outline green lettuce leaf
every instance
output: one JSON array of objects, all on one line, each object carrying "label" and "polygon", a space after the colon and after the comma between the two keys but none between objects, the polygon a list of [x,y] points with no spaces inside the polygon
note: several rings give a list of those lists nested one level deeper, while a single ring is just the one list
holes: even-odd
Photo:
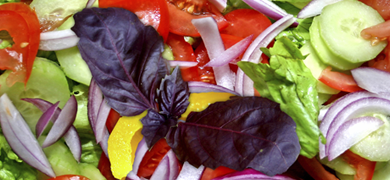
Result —
[{"label": "green lettuce leaf", "polygon": [[275,39],[277,39],[277,40],[283,37],[287,37],[299,47],[297,48],[300,48],[310,40],[310,38],[309,29],[312,23],[313,19],[314,18],[309,18],[307,19],[298,19],[299,24],[297,27],[293,28],[289,28],[280,33]]},{"label": "green lettuce leaf", "polygon": [[21,160],[12,150],[5,138],[3,134],[0,134],[0,179],[5,180],[36,180],[37,172],[34,168],[29,165]]},{"label": "green lettuce leaf", "polygon": [[301,150],[300,154],[310,158],[315,156],[318,151],[320,132],[317,125],[319,109],[318,104],[318,94],[316,88],[317,81],[312,75],[309,69],[304,65],[303,60],[305,58],[300,52],[296,45],[292,41],[286,37],[282,37],[276,41],[274,47],[270,49],[269,53],[271,54],[270,60],[270,64],[256,64],[248,62],[239,62],[238,66],[254,81],[254,85],[261,95],[280,104],[280,108],[291,117],[297,123],[297,132],[301,146]]}]

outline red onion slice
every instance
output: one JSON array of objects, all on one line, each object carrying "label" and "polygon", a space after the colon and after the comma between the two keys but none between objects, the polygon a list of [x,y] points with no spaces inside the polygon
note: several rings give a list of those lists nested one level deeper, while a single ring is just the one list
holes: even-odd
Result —
[{"label": "red onion slice", "polygon": [[177,177],[179,173],[179,163],[177,159],[175,154],[172,149],[167,152],[167,153],[160,162],[150,179],[151,180],[175,180]]},{"label": "red onion slice", "polygon": [[[270,42],[282,31],[291,25],[296,19],[291,15],[287,15],[274,23],[270,26],[257,37],[249,46],[245,52],[243,56],[242,61],[247,61],[255,63],[259,63],[259,60],[261,56],[261,52],[259,48],[263,47],[267,47]],[[238,94],[246,96],[254,96],[253,81],[249,77],[245,75],[241,69],[238,69],[235,83],[235,90]],[[256,53],[256,49],[259,53]]]},{"label": "red onion slice", "polygon": [[384,123],[383,121],[377,118],[373,117],[361,117],[359,118],[351,119],[342,124],[337,130],[333,138],[330,143],[328,157],[329,161],[333,160],[354,145],[367,136],[381,127]]},{"label": "red onion slice", "polygon": [[312,1],[303,8],[302,8],[300,12],[298,13],[297,18],[303,19],[313,17],[317,15],[321,14],[323,8],[328,5],[335,3],[342,0],[312,0]]},{"label": "red onion slice", "polygon": [[103,100],[100,106],[98,114],[97,119],[95,126],[96,130],[95,132],[96,142],[99,143],[100,143],[105,135],[104,133],[107,131],[105,131],[106,123],[111,108],[104,99]]},{"label": "red onion slice", "polygon": [[50,121],[54,121],[53,117],[54,118],[56,119],[58,117],[54,117],[55,114],[57,109],[58,109],[59,101],[58,102],[54,104],[45,111],[38,121],[36,127],[36,137],[39,138],[42,134],[44,130],[47,126],[49,122]]},{"label": "red onion slice", "polygon": [[127,175],[125,180],[140,180],[140,177],[136,176],[138,175],[132,171],[129,173],[127,174],[129,175]]},{"label": "red onion slice", "polygon": [[294,179],[287,176],[281,175],[276,175],[271,177],[264,174],[260,172],[253,169],[244,169],[246,170],[234,172],[220,177],[215,178],[212,180],[249,180],[247,179],[256,180],[294,180]]},{"label": "red onion slice", "polygon": [[186,67],[192,67],[197,66],[198,62],[186,61],[180,61],[172,60],[168,60],[169,63],[171,67],[177,67],[175,66]]},{"label": "red onion slice", "polygon": [[139,166],[144,156],[148,150],[148,148],[146,144],[144,137],[139,143],[136,150],[135,154],[135,158],[133,163],[133,167],[132,171],[136,173],[135,174],[138,172]]},{"label": "red onion slice", "polygon": [[88,8],[92,7],[96,0],[88,0],[87,5],[86,3],[86,8]]},{"label": "red onion slice", "polygon": [[326,136],[327,140],[328,140],[325,146],[325,151],[326,155],[329,155],[329,149],[330,143],[334,136],[334,135],[341,125],[348,120],[358,117],[362,116],[368,113],[374,113],[389,114],[390,110],[390,100],[384,99],[385,98],[371,97],[366,97],[368,98],[364,98],[354,101],[346,106],[339,112],[330,125]]},{"label": "red onion slice", "polygon": [[40,34],[40,40],[39,49],[42,50],[49,51],[53,51],[65,49],[76,46],[79,40],[79,38],[71,29],[68,29],[64,30],[60,30],[44,32]]},{"label": "red onion slice", "polygon": [[186,161],[185,161],[182,167],[177,179],[175,180],[198,180],[200,179],[205,168],[203,165],[197,168],[193,166]]},{"label": "red onion slice", "polygon": [[[72,153],[75,159],[79,162],[81,158],[81,144],[79,136],[75,127],[72,125],[63,137],[64,137],[65,142],[68,146]],[[47,111],[47,109],[51,107],[53,104],[49,102],[42,99],[36,99],[24,98],[26,99],[21,99],[27,102],[29,102],[33,104],[39,109],[43,112]],[[55,121],[58,117],[59,113],[60,115],[61,110],[58,108],[55,113],[52,119],[53,121],[51,122],[55,122]]]},{"label": "red onion slice", "polygon": [[[98,120],[98,116],[101,103],[102,105],[103,100],[103,96],[102,92],[92,77],[89,89],[88,100],[88,116],[90,123],[90,124],[95,135],[97,134],[96,125],[96,124]],[[108,158],[108,149],[107,151],[108,143],[109,133],[106,127],[104,127],[103,138],[99,143],[102,148],[103,151],[106,155]]]},{"label": "red onion slice", "polygon": [[360,87],[370,92],[379,94],[380,93],[389,93],[390,91],[390,81],[389,83],[390,78],[390,74],[389,72],[380,70],[375,68],[367,67],[362,67],[351,70],[352,75],[359,87]]},{"label": "red onion slice", "polygon": [[[205,17],[207,18],[192,19],[192,23],[196,28],[200,34],[203,41],[207,50],[209,58],[212,59],[217,58],[219,54],[223,53],[225,50],[224,45],[221,38],[216,21],[211,17]],[[217,67],[213,67],[215,79],[218,85],[222,86],[233,91],[234,87],[234,78],[235,74],[231,71],[229,65]]]},{"label": "red onion slice", "polygon": [[51,177],[55,177],[55,174],[41,147],[21,115],[12,103],[7,94],[3,94],[0,98],[0,121],[3,133],[7,141],[14,152],[24,161],[33,167],[37,169],[43,173]]},{"label": "red onion slice", "polygon": [[210,92],[224,92],[233,94],[239,96],[239,94],[234,91],[231,90],[223,87],[221,86],[216,85],[208,83],[196,81],[190,81],[188,82],[189,92],[193,93]]},{"label": "red onion slice", "polygon": [[206,64],[205,63],[204,67],[216,67],[225,66],[227,65],[241,55],[251,42],[253,35],[251,35],[247,37],[234,45],[222,53],[217,56],[216,58],[212,59]]},{"label": "red onion slice", "polygon": [[[326,113],[323,118],[319,127],[322,134],[327,138],[327,133],[330,126],[332,122],[340,111],[346,106],[351,103],[359,99],[367,97],[372,97],[373,95],[372,93],[365,91],[359,91],[354,93],[350,93],[344,96],[337,100],[331,105]],[[321,143],[320,142],[319,149],[320,147],[320,151],[319,153],[320,159],[322,159],[326,157],[325,149],[325,145]]]},{"label": "red onion slice", "polygon": [[73,123],[76,117],[77,111],[77,101],[74,95],[72,95],[67,102],[64,107],[61,111],[57,119],[54,123],[42,145],[42,147],[47,147],[53,144],[58,140],[68,131],[70,127]]},{"label": "red onion slice", "polygon": [[72,153],[73,157],[79,162],[80,162],[81,158],[82,151],[80,138],[76,129],[74,126],[70,126],[69,130],[65,134],[63,137],[65,141],[65,142],[69,148]]},{"label": "red onion slice", "polygon": [[227,0],[209,0],[209,2],[211,2],[220,12],[224,12],[223,11],[227,6]]}]

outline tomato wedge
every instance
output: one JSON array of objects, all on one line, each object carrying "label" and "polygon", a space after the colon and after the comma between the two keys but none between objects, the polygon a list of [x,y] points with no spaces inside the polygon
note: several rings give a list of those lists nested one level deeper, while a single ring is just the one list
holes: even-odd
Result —
[{"label": "tomato wedge", "polygon": [[153,173],[157,167],[159,163],[165,155],[171,148],[170,147],[167,143],[165,139],[166,138],[162,138],[154,145],[150,151],[146,152],[139,166],[139,168],[137,174],[139,177],[150,178]]},{"label": "tomato wedge", "polygon": [[363,158],[349,150],[346,151],[346,152],[342,154],[342,158],[353,167],[356,168],[356,172],[357,172],[354,177],[354,180],[371,180],[373,176],[375,170],[376,162],[367,160],[368,159]]},{"label": "tomato wedge", "polygon": [[238,9],[228,13],[224,16],[228,23],[228,25],[225,29],[221,30],[222,35],[223,34],[227,34],[243,38],[245,38],[253,34],[255,39],[258,35],[259,35],[267,28],[272,24],[270,20],[263,14],[255,10],[251,9]]},{"label": "tomato wedge", "polygon": [[98,168],[104,177],[108,180],[117,180],[113,175],[110,167],[111,167],[110,161],[109,160],[104,153],[102,153],[98,164]]},{"label": "tomato wedge", "polygon": [[[196,62],[194,51],[192,47],[189,43],[185,41],[184,36],[178,35],[171,33],[169,35],[166,43],[171,47],[174,58],[179,61],[187,61]],[[182,76],[182,77],[184,81],[193,81],[198,77],[197,68],[198,67],[182,67],[180,68]]]},{"label": "tomato wedge", "polygon": [[153,26],[166,41],[169,31],[169,15],[167,5],[165,0],[99,0],[99,7],[103,8],[114,7],[118,7],[126,9],[135,13],[144,24]]},{"label": "tomato wedge", "polygon": [[121,117],[120,114],[113,109],[111,109],[107,118],[106,125],[107,128],[110,133],[111,133],[119,119]]},{"label": "tomato wedge", "polygon": [[223,166],[219,166],[219,167],[213,170],[213,169],[206,167],[202,174],[201,179],[199,180],[210,180],[214,178],[218,177],[235,172],[236,170],[231,169]]},{"label": "tomato wedge", "polygon": [[40,26],[39,21],[36,14],[34,10],[30,8],[27,4],[23,3],[7,3],[0,6],[0,17],[1,21],[0,25],[0,39],[4,38],[1,36],[4,32],[8,33],[14,43],[12,47],[8,47],[0,50],[0,69],[9,69],[13,71],[10,75],[7,80],[7,84],[11,86],[16,82],[22,82],[26,84],[29,78],[31,73],[34,60],[37,54],[40,40]]},{"label": "tomato wedge", "polygon": [[346,92],[353,92],[357,91],[362,90],[356,83],[352,76],[353,75],[349,75],[339,72],[335,72],[330,70],[333,69],[329,66],[323,70],[319,78],[320,81],[329,86],[335,89]]},{"label": "tomato wedge", "polygon": [[62,176],[58,176],[54,178],[50,178],[49,180],[90,180],[90,179],[80,175],[60,175]]},{"label": "tomato wedge", "polygon": [[299,163],[305,170],[310,176],[317,180],[339,180],[335,176],[326,170],[322,165],[315,157],[310,159],[306,157],[300,155],[298,158],[298,161]]},{"label": "tomato wedge", "polygon": [[[217,9],[217,8],[210,3],[206,2],[205,6],[207,10],[203,12],[198,15],[191,14],[187,12],[177,8],[177,7],[169,2],[167,2],[170,20],[169,23],[169,28],[172,33],[180,35],[187,36],[199,37],[200,35],[190,20],[195,19],[207,17],[213,17],[216,21],[218,25],[218,28],[221,29],[227,26],[228,25],[225,19],[222,15]],[[185,2],[187,1],[182,1]]]}]

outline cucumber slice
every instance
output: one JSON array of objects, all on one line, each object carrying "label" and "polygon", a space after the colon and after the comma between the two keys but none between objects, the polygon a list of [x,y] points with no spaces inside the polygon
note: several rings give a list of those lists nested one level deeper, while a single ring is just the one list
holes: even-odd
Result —
[{"label": "cucumber slice", "polygon": [[384,121],[384,125],[374,132],[350,148],[350,150],[356,154],[360,155],[360,156],[372,161],[389,161],[390,159],[390,150],[389,152],[390,146],[390,117],[387,116],[382,114],[374,114],[370,116],[376,117],[383,120]]},{"label": "cucumber slice", "polygon": [[[61,175],[72,174],[76,174],[80,175],[81,174],[78,163],[73,156],[69,149],[62,140],[61,140],[48,147],[43,149],[43,150],[47,157],[54,171],[57,176]],[[42,143],[44,139],[45,138],[39,138],[39,142]]]},{"label": "cucumber slice", "polygon": [[384,49],[388,41],[384,41],[374,46],[371,45],[371,41],[363,39],[360,34],[363,29],[382,23],[384,20],[377,11],[361,2],[356,0],[343,0],[325,7],[319,17],[320,29],[321,35],[329,49],[338,56],[347,60],[352,63],[361,63],[373,59]]},{"label": "cucumber slice", "polygon": [[356,169],[351,166],[346,162],[340,156],[331,161],[328,161],[328,158],[324,158],[320,160],[321,163],[325,165],[339,173],[346,175],[352,175],[356,174]]},{"label": "cucumber slice", "polygon": [[310,40],[313,48],[322,62],[325,64],[329,65],[336,69],[341,70],[348,70],[359,67],[362,63],[352,63],[347,61],[347,60],[337,56],[333,53],[330,50],[323,40],[320,35],[320,28],[319,17],[315,17],[309,30],[310,34]]},{"label": "cucumber slice", "polygon": [[300,50],[303,55],[307,55],[306,59],[303,61],[305,65],[309,68],[312,74],[317,80],[317,90],[319,94],[336,94],[340,92],[339,90],[334,89],[330,87],[318,80],[322,72],[327,66],[322,62],[321,61],[318,56],[314,49],[312,47],[311,43],[306,43]]},{"label": "cucumber slice", "polygon": [[55,51],[58,61],[63,69],[66,75],[71,79],[75,81],[83,84],[89,86],[92,76],[88,66],[84,60],[82,59],[81,55],[77,46],[66,49],[57,51]]},{"label": "cucumber slice", "polygon": [[4,72],[0,77],[0,95],[7,93],[10,98],[16,107],[22,115],[26,121],[32,131],[35,132],[35,126],[39,118],[43,114],[40,110],[30,103],[21,100],[21,98],[39,98],[55,103],[60,100],[60,107],[63,107],[70,96],[70,92],[67,80],[63,72],[58,65],[53,62],[43,58],[36,58],[33,65],[33,69],[30,78],[25,88],[24,83],[15,83],[12,87],[7,87],[6,80],[11,71]]}]

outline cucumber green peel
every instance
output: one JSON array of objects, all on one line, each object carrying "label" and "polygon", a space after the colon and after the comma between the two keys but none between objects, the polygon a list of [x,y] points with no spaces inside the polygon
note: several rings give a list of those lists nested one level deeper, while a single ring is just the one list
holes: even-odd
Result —
[{"label": "cucumber green peel", "polygon": [[376,57],[387,45],[387,41],[384,41],[374,46],[371,45],[371,41],[361,37],[360,32],[364,29],[378,24],[385,21],[377,11],[361,2],[356,0],[343,0],[325,7],[319,17],[318,16],[320,34],[329,50],[339,57],[344,59],[350,63],[362,63],[370,60]]}]

